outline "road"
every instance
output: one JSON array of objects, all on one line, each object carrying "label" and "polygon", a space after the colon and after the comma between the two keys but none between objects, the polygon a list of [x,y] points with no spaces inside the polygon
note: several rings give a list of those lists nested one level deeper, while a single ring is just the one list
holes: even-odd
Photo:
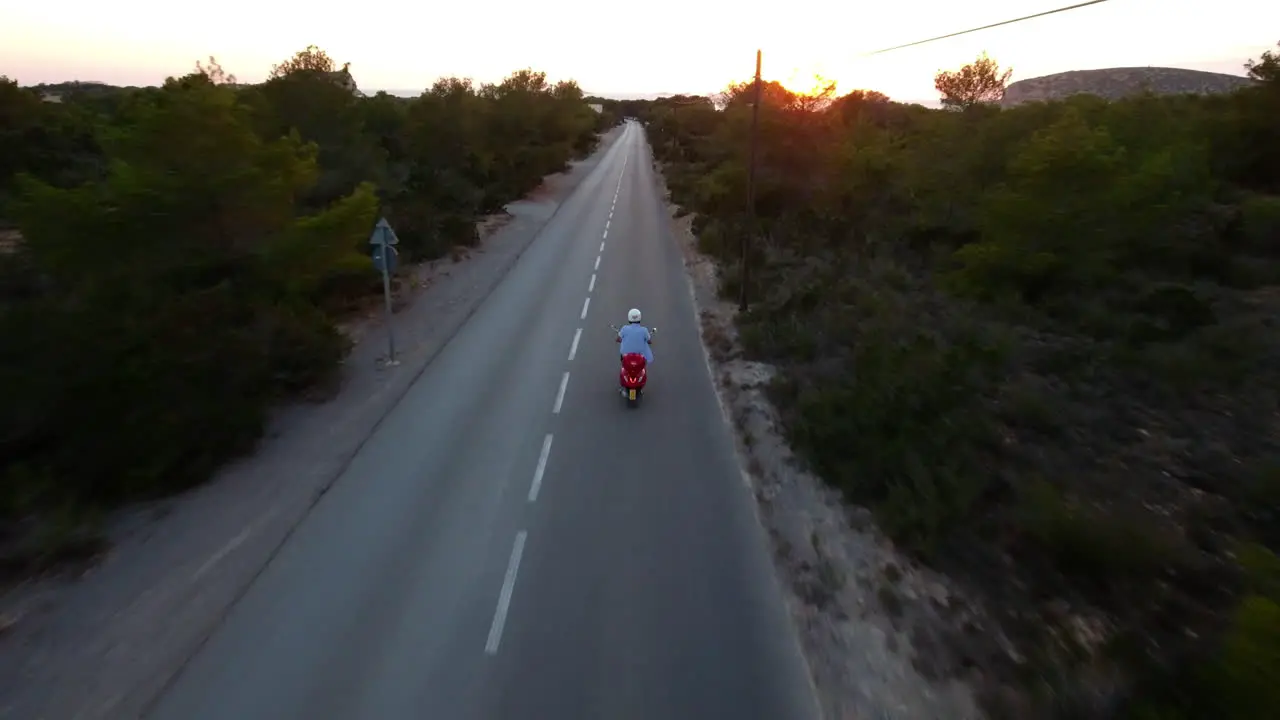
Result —
[{"label": "road", "polygon": [[[679,248],[669,232],[642,127],[630,125],[564,204],[520,260],[395,407],[351,464],[147,714],[163,720],[322,718],[795,719],[818,717],[807,676],[747,488],[706,365]],[[649,391],[638,409],[628,409],[616,391],[617,350],[608,324],[622,322],[633,305],[657,331]]]}]

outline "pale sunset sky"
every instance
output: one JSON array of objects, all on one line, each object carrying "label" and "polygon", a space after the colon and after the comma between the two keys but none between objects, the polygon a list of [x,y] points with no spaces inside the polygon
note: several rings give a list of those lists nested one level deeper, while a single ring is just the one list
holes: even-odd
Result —
[{"label": "pale sunset sky", "polygon": [[348,61],[360,89],[412,93],[449,74],[492,82],[525,65],[546,72],[551,80],[575,78],[587,92],[613,96],[714,91],[752,74],[756,47],[763,50],[765,78],[806,90],[815,72],[838,82],[840,92],[869,87],[902,101],[934,102],[933,75],[937,70],[959,67],[985,50],[1003,66],[1012,66],[1014,81],[1067,70],[1146,65],[1182,67],[1243,74],[1242,64],[1280,42],[1280,2],[1269,0],[1119,0],[871,57],[864,53],[1073,4],[1071,0],[975,0],[963,3],[922,0],[870,3],[829,0],[752,1],[668,0],[628,3],[587,0],[432,2],[278,3],[238,0],[192,5],[143,0],[37,2],[0,0],[0,72],[26,85],[75,79],[138,85],[160,84],[167,75],[183,75],[211,54],[243,83],[263,80],[271,66],[310,44],[317,44],[340,63]]}]

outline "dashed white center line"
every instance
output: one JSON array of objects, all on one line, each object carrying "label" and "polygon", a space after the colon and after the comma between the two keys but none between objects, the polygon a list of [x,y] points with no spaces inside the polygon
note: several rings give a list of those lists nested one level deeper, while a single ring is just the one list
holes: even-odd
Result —
[{"label": "dashed white center line", "polygon": [[570,374],[567,370],[563,375],[562,380],[557,395],[553,409],[553,414],[559,414],[561,410]]},{"label": "dashed white center line", "polygon": [[582,329],[578,328],[575,333],[568,356],[568,360],[572,361],[576,355],[582,331]]},{"label": "dashed white center line", "polygon": [[528,496],[528,502],[532,503],[536,501],[541,486],[553,440],[553,435],[548,433],[545,437]]},{"label": "dashed white center line", "polygon": [[523,529],[516,536],[511,556],[485,649],[486,653],[490,655],[495,655],[498,649],[520,563],[527,534]]},{"label": "dashed white center line", "polygon": [[[527,535],[527,531],[521,530],[516,536],[509,563],[485,648],[486,654],[495,655],[498,649],[509,608]],[[543,479],[554,436],[549,433],[545,437],[528,495],[528,502],[532,503],[536,501]],[[624,161],[603,233],[602,238],[607,239],[629,156]],[[565,370],[557,393],[552,412],[557,415],[561,412],[571,372]],[[576,328],[568,356],[569,361],[574,361],[581,338],[582,328]],[[584,301],[580,317],[584,321],[588,313],[591,299],[589,295]],[[594,292],[597,276],[593,271],[587,293]],[[602,258],[598,255],[593,268],[598,271]],[[602,240],[599,251],[603,253],[606,243]]]}]

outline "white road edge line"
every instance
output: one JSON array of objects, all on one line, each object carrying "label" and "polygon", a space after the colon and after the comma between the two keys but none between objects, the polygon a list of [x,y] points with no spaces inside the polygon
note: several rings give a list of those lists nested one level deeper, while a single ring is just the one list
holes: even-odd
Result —
[{"label": "white road edge line", "polygon": [[527,535],[527,531],[521,530],[516,536],[508,567],[485,648],[485,652],[490,655],[495,655],[497,651],[506,619],[515,582]]},{"label": "white road edge line", "polygon": [[528,496],[528,502],[532,503],[536,501],[541,486],[553,440],[553,435],[549,432],[545,437],[533,479]]},{"label": "white road edge line", "polygon": [[557,395],[553,409],[553,414],[559,414],[561,410],[566,390],[570,375],[570,371],[566,371],[563,375],[562,380]]},{"label": "white road edge line", "polygon": [[253,528],[252,524],[247,526],[238,534],[234,537],[225,545],[206,560],[191,577],[191,580],[197,580],[219,562],[243,543],[249,536]]},{"label": "white road edge line", "polygon": [[[600,263],[601,258],[598,256],[595,263],[595,267],[594,269],[598,270]],[[602,249],[603,251],[603,246]]]},{"label": "white road edge line", "polygon": [[585,320],[588,310],[590,301],[590,297],[586,297],[584,301],[583,307],[581,312],[580,319]]},{"label": "white road edge line", "polygon": [[575,333],[568,356],[568,360],[571,361],[575,358],[579,343],[582,331],[582,329],[578,328]]}]

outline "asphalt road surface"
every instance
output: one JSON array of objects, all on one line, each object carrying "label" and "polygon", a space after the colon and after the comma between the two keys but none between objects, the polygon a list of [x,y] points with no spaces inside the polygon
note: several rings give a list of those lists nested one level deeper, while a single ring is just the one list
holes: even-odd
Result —
[{"label": "asphalt road surface", "polygon": [[[601,720],[708,718],[803,720],[818,715],[791,626],[704,358],[680,251],[668,229],[642,128],[633,122],[564,204],[508,275],[422,375],[204,646],[156,703],[148,717],[178,720],[588,718]],[[657,330],[649,386],[639,408],[629,409],[617,391],[618,352],[609,323],[621,324],[634,305]]]}]

